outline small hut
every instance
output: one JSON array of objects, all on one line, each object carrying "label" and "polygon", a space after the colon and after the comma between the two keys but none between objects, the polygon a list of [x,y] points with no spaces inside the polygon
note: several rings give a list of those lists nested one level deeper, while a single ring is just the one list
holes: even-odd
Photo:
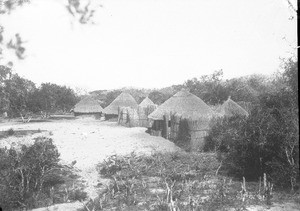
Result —
[{"label": "small hut", "polygon": [[97,101],[91,96],[84,97],[81,101],[76,104],[73,110],[75,116],[79,116],[82,115],[87,116],[91,116],[100,117],[102,112],[103,112],[103,109]]},{"label": "small hut", "polygon": [[148,117],[157,107],[157,105],[153,103],[153,101],[147,97],[139,104],[138,110],[139,120],[139,126],[142,127],[146,127],[146,128],[150,127],[150,121]]},{"label": "small hut", "polygon": [[105,118],[108,119],[112,119],[116,121],[117,121],[119,110],[122,107],[126,107],[135,108],[135,110],[138,106],[137,102],[135,100],[129,93],[123,92],[114,100],[114,101],[103,110],[104,115],[105,113]]},{"label": "small hut", "polygon": [[188,120],[189,133],[191,137],[190,143],[192,147],[199,147],[203,144],[204,138],[208,134],[210,120],[215,116],[215,112],[202,100],[198,97],[192,94],[188,90],[182,89],[158,107],[155,111],[151,113],[148,117],[154,121],[152,127],[153,132],[150,133],[155,134],[160,134],[164,137],[168,139],[175,140],[180,136],[179,131],[180,120]]},{"label": "small hut", "polygon": [[223,103],[221,107],[220,107],[215,111],[218,113],[223,117],[230,117],[235,116],[235,115],[248,117],[249,115],[249,113],[237,103],[232,100],[230,96],[229,96],[228,100]]},{"label": "small hut", "polygon": [[139,104],[140,107],[145,108],[149,106],[154,106],[157,104],[154,104],[152,100],[147,97]]},{"label": "small hut", "polygon": [[148,128],[150,126],[149,122],[148,115],[154,111],[157,107],[147,96],[139,105],[137,108],[123,107],[122,106],[119,110],[118,120],[118,124],[128,127],[144,127]]},{"label": "small hut", "polygon": [[138,108],[124,107],[120,107],[119,109],[118,120],[118,124],[123,125],[121,126],[132,127],[138,127],[139,125],[139,119]]}]

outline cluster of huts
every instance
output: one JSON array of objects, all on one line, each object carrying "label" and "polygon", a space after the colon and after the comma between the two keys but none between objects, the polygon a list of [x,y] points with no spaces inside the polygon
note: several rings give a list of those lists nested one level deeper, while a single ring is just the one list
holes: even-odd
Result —
[{"label": "cluster of huts", "polygon": [[190,136],[191,149],[200,149],[204,141],[204,137],[207,136],[211,121],[216,118],[229,117],[234,115],[247,116],[249,115],[247,111],[237,103],[230,98],[216,109],[213,109],[201,99],[185,89],[184,88],[160,105],[155,105],[147,96],[139,105],[129,93],[125,92],[122,93],[105,108],[101,107],[99,102],[91,96],[85,98],[75,105],[74,112],[75,116],[82,115],[92,115],[105,117],[106,120],[115,121],[119,124],[128,127],[143,127],[148,128],[148,130],[151,135],[162,136],[167,139],[175,141],[180,135],[179,127],[182,120],[186,121]]}]

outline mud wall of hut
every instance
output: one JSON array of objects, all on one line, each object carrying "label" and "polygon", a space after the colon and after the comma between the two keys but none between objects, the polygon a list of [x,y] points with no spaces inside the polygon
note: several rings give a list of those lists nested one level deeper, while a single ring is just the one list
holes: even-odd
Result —
[{"label": "mud wall of hut", "polygon": [[208,118],[204,118],[196,120],[188,119],[183,119],[187,122],[188,126],[188,131],[180,131],[180,124],[181,124],[183,120],[179,115],[171,114],[165,114],[164,116],[164,120],[156,120],[152,125],[151,135],[161,136],[172,141],[173,142],[177,143],[186,140],[178,140],[180,139],[184,139],[184,134],[179,134],[182,133],[188,133],[190,136],[189,148],[194,149],[202,149],[204,144],[204,140],[205,138],[208,134],[210,121],[212,121]]}]

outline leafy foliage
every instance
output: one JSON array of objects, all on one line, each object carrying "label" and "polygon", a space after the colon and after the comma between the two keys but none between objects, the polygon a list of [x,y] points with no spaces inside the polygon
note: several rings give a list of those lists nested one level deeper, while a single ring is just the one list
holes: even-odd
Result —
[{"label": "leafy foliage", "polygon": [[7,130],[7,135],[10,136],[14,135],[15,131],[14,132],[13,128],[9,128],[11,129]]},{"label": "leafy foliage", "polygon": [[153,102],[154,103],[158,105],[162,104],[164,102],[172,96],[172,95],[165,94],[159,91],[151,91],[153,92],[149,93],[149,100],[150,98]]},{"label": "leafy foliage", "polygon": [[126,156],[111,156],[98,165],[98,171],[102,177],[109,178],[110,182],[101,191],[98,198],[89,201],[86,205],[85,210],[156,210],[163,211],[186,210],[226,210],[234,207],[237,210],[244,210],[249,205],[266,203],[264,196],[265,192],[261,190],[259,185],[246,183],[244,179],[241,188],[241,183],[222,176],[215,176],[215,172],[219,164],[214,154],[210,153],[204,153],[200,154],[176,152],[163,154],[158,153],[148,156],[144,155],[140,156],[133,154]]},{"label": "leafy foliage", "polygon": [[46,113],[47,114],[49,113],[58,111],[67,112],[77,103],[79,99],[76,95],[73,90],[65,86],[60,86],[55,84],[49,83],[42,83],[38,90],[37,90],[33,94],[31,98],[31,106],[34,111],[42,111]]},{"label": "leafy foliage", "polygon": [[[66,184],[71,178],[75,176],[70,169],[59,164],[59,154],[57,149],[50,138],[38,137],[33,145],[29,146],[23,145],[20,150],[14,149],[0,149],[0,204],[5,210],[9,210],[19,208],[31,208],[50,205],[56,202],[64,202],[61,195],[65,195],[60,191],[60,187]],[[72,200],[72,194],[69,194],[71,197]],[[77,199],[75,194],[75,200]]]},{"label": "leafy foliage", "polygon": [[115,98],[119,96],[122,92],[121,90],[113,90],[115,91],[111,91],[106,94],[106,98],[104,103],[100,105],[103,107],[107,107]]},{"label": "leafy foliage", "polygon": [[[90,209],[94,208],[97,210],[108,210],[114,207],[124,210],[138,210],[142,209],[151,210],[167,210],[169,202],[175,200],[180,200],[183,204],[188,201],[188,195],[192,196],[191,190],[196,191],[200,185],[200,181],[194,188],[189,190],[191,184],[195,184],[196,181],[206,180],[211,177],[219,164],[213,154],[204,154],[170,153],[164,154],[156,153],[150,156],[137,156],[135,153],[125,157],[119,156],[110,156],[105,162],[98,164],[98,171],[102,177],[111,179],[111,183],[107,187],[99,196],[96,202],[91,202],[86,205]],[[173,193],[167,195],[167,189],[172,189]],[[189,203],[187,203],[182,209],[189,207]],[[204,190],[199,188],[199,192]]]},{"label": "leafy foliage", "polygon": [[221,103],[227,99],[228,95],[228,93],[222,80],[223,74],[223,70],[218,70],[220,71],[216,71],[211,75],[207,75],[201,76],[199,80],[196,78],[194,78],[185,82],[185,86],[189,89],[191,90],[189,91],[202,99],[207,103],[213,105]]},{"label": "leafy foliage", "polygon": [[33,82],[21,77],[17,74],[13,74],[10,67],[4,66],[0,66],[0,95],[1,99],[0,106],[0,112],[7,112],[11,118],[12,117],[21,116],[24,121],[29,118],[29,121],[32,113],[37,113],[42,111],[47,114],[51,112],[58,112],[56,111],[68,112],[76,104],[79,99],[72,89],[65,86],[60,86],[55,84],[47,83],[43,83],[38,89]]},{"label": "leafy foliage", "polygon": [[[66,13],[67,13],[73,17],[75,21],[81,24],[94,24],[93,17],[95,13],[102,5],[96,1],[76,0],[69,0],[64,3],[66,9]],[[23,42],[20,35],[16,33],[14,38],[9,39],[9,41],[5,41],[3,36],[4,28],[1,24],[0,27],[0,61],[3,54],[3,48],[6,47],[6,48],[14,51],[18,59],[25,59],[25,47],[23,46]],[[2,0],[0,3],[0,15],[5,14],[9,14],[13,11],[19,7],[24,6],[32,2],[29,0]]]},{"label": "leafy foliage", "polygon": [[[298,83],[293,79],[286,78],[286,88],[266,93],[261,93],[258,97],[258,102],[248,118],[235,117],[218,120],[211,129],[209,135],[206,139],[205,150],[216,150],[224,156],[224,167],[229,173],[241,178],[243,176],[250,179],[258,179],[265,172],[270,175],[274,183],[279,186],[285,186],[289,185],[293,190],[296,185],[296,182],[299,177],[299,113],[298,106],[295,102],[295,88],[293,85]],[[284,72],[283,77],[292,77],[296,74],[290,74],[291,71],[297,72],[294,64],[287,64],[288,69]]]},{"label": "leafy foliage", "polygon": [[29,111],[28,106],[29,100],[29,96],[33,93],[36,88],[34,83],[32,81],[25,79],[21,77],[16,74],[12,74],[11,78],[5,81],[5,91],[8,98],[9,104],[9,108],[8,112],[10,116],[19,115],[23,118],[27,113]]}]

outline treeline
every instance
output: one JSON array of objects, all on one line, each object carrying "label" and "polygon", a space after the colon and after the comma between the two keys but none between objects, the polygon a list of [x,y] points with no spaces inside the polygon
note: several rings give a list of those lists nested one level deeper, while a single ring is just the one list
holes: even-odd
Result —
[{"label": "treeline", "polygon": [[24,121],[28,117],[33,114],[40,114],[44,117],[47,117],[50,113],[61,112],[69,112],[74,106],[78,102],[79,98],[76,94],[72,89],[65,86],[61,86],[56,84],[48,83],[43,83],[38,87],[31,81],[21,77],[17,74],[13,73],[10,67],[0,65],[0,114],[6,113],[9,117],[22,117]]},{"label": "treeline", "polygon": [[[282,80],[285,80],[283,75],[279,73],[272,76],[267,76],[258,74],[225,80],[223,78],[223,70],[219,70],[210,75],[204,75],[198,78],[193,78],[188,80],[182,84],[174,85],[160,89],[141,89],[127,88],[112,90],[100,90],[91,92],[95,97],[97,99],[102,102],[101,106],[105,107],[111,103],[122,91],[128,91],[135,99],[139,103],[147,96],[156,104],[160,105],[183,88],[187,88],[192,93],[199,97],[211,106],[221,104],[231,96],[231,99],[237,102],[241,101],[255,103],[259,103],[259,96],[265,93],[271,93],[279,90],[286,85]],[[293,62],[291,59],[289,62]]]}]

